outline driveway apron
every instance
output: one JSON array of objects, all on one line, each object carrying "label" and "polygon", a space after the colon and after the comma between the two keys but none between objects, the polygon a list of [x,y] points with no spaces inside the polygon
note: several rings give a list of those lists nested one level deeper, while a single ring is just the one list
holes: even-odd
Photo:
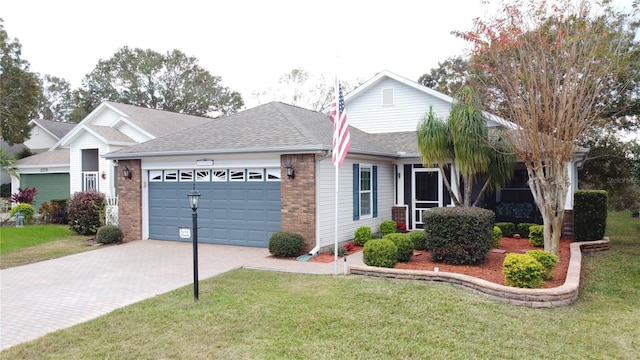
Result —
[{"label": "driveway apron", "polygon": [[[145,240],[105,248],[23,266],[0,270],[0,345],[2,350],[17,344],[35,339],[51,332],[69,327],[93,319],[122,307],[193,283],[193,249],[191,243]],[[334,264],[303,262],[271,258],[267,249],[203,244],[199,244],[199,280],[211,277],[238,267],[267,270],[323,274],[334,274]]]}]

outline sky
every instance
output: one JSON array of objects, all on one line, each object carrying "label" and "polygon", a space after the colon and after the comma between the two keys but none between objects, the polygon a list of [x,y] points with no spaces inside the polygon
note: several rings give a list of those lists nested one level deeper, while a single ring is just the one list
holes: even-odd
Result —
[{"label": "sky", "polygon": [[0,0],[0,17],[10,38],[17,38],[22,46],[22,58],[30,63],[31,71],[63,78],[75,89],[81,85],[82,78],[94,69],[100,59],[107,60],[122,47],[149,49],[162,53],[176,49],[199,60],[199,64],[213,75],[222,77],[222,85],[241,93],[247,108],[257,105],[258,101],[252,94],[276,86],[282,75],[301,67],[315,77],[323,76],[329,81],[338,77],[354,83],[367,80],[384,69],[415,81],[447,58],[463,54],[468,44],[450,33],[454,30],[470,30],[474,17],[482,17],[486,11],[479,0],[418,1],[414,0],[379,1],[329,0],[318,1],[254,0],[182,0],[178,1],[114,0],[106,2],[59,0]]}]

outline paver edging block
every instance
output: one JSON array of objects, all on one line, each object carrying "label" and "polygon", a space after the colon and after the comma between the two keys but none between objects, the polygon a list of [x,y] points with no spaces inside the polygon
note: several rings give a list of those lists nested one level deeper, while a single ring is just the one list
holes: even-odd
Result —
[{"label": "paver edging block", "polygon": [[570,259],[564,284],[558,287],[543,289],[529,289],[512,287],[495,283],[468,275],[439,271],[414,270],[376,267],[359,265],[349,265],[349,274],[411,280],[445,282],[473,290],[493,299],[514,305],[538,308],[550,308],[567,306],[575,301],[578,295],[582,257],[582,252],[602,251],[609,249],[609,240],[606,236],[603,240],[580,242],[575,242],[570,245]]}]

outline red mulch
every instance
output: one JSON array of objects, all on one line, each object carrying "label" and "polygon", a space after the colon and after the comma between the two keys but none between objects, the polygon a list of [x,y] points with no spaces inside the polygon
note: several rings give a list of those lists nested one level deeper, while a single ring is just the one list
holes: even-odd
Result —
[{"label": "red mulch", "polygon": [[[490,251],[483,263],[476,265],[452,265],[441,263],[431,261],[429,253],[425,251],[415,251],[411,260],[407,263],[398,263],[395,268],[400,269],[423,270],[433,270],[437,266],[440,271],[464,274],[484,279],[499,284],[504,284],[504,276],[502,272],[502,267],[503,261],[507,253],[522,253],[528,250],[539,249],[530,245],[528,239],[503,238],[500,249],[507,251],[504,253],[499,253]],[[567,239],[562,239],[560,243],[559,256],[559,260],[555,270],[555,275],[553,279],[545,281],[544,288],[551,288],[561,286],[565,280],[570,257],[570,245],[573,240]],[[320,253],[318,256],[310,260],[314,262],[333,262],[334,256],[327,253]],[[362,247],[357,247],[352,251],[348,252],[347,256],[352,253],[362,250]]]}]

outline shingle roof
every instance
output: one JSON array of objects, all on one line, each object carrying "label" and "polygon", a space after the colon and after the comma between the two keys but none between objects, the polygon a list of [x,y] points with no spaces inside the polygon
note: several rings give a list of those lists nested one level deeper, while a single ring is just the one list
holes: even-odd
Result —
[{"label": "shingle roof", "polygon": [[118,130],[110,127],[105,126],[91,125],[86,126],[94,132],[105,139],[109,143],[113,142],[130,143],[135,143],[135,141],[129,137]]},{"label": "shingle roof", "polygon": [[212,121],[212,118],[202,117],[177,113],[162,110],[152,109],[130,105],[112,102],[106,102],[111,106],[121,111],[129,116],[128,120],[155,137],[160,137],[166,135],[175,133],[184,129],[190,127]]},{"label": "shingle roof", "polygon": [[55,150],[51,151],[47,151],[34,155],[16,161],[16,165],[23,167],[33,166],[52,165],[68,165],[70,162],[70,152],[69,148],[62,148]]},{"label": "shingle roof", "polygon": [[[232,115],[221,118],[163,137],[107,154],[107,158],[141,157],[167,154],[212,153],[231,153],[269,151],[318,151],[331,149],[333,134],[333,127],[328,115],[279,102],[271,102]],[[352,143],[350,153],[377,154],[387,156],[395,156],[397,151],[390,139],[366,133],[350,126]]]},{"label": "shingle roof", "polygon": [[64,122],[47,120],[39,119],[35,119],[31,121],[37,124],[51,133],[59,139],[63,137],[73,129],[77,124],[77,123]]}]

